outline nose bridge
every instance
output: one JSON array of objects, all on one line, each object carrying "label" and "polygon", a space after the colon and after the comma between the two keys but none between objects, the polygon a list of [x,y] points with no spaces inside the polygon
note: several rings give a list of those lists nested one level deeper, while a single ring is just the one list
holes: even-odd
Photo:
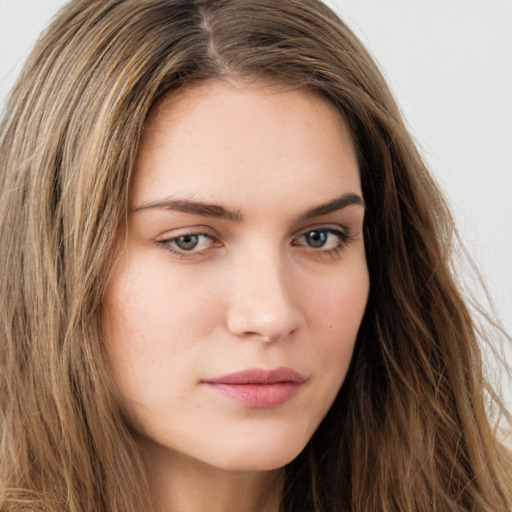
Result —
[{"label": "nose bridge", "polygon": [[233,333],[240,336],[250,336],[271,341],[287,336],[299,328],[302,322],[302,314],[297,298],[293,292],[292,281],[289,268],[278,248],[262,242],[251,250],[239,255],[232,269],[233,273],[227,322],[229,330]]}]

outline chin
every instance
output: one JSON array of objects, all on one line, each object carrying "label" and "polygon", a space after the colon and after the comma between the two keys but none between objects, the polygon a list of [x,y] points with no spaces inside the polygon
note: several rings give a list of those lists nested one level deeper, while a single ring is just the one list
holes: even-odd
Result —
[{"label": "chin", "polygon": [[213,465],[217,466],[228,471],[235,471],[239,472],[244,471],[251,472],[276,470],[285,466],[297,457],[307,444],[308,439],[301,439],[295,441],[289,437],[278,439],[276,438],[258,441],[254,439],[232,444],[224,450],[222,455]]}]

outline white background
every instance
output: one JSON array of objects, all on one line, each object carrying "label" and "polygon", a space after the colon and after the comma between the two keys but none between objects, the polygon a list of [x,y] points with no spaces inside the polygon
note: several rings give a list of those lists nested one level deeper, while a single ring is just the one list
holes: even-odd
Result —
[{"label": "white background", "polygon": [[[512,0],[327,0],[341,15],[362,39],[381,66],[402,108],[410,128],[421,148],[424,156],[448,197],[464,240],[486,281],[505,327],[512,333],[512,19]],[[64,1],[59,0],[0,0],[0,108],[38,34]],[[512,392],[508,391],[508,401],[512,405]]]}]

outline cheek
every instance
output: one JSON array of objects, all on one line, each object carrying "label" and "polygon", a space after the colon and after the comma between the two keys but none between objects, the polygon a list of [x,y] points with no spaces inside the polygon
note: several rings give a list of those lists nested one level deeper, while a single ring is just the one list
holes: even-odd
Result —
[{"label": "cheek", "polygon": [[197,338],[197,334],[212,328],[212,320],[217,317],[215,294],[192,276],[169,272],[163,264],[158,268],[149,264],[122,264],[112,278],[103,302],[103,316],[109,332],[109,347],[122,346],[124,350],[134,351],[148,359],[154,358],[158,360],[167,351],[175,356],[186,346],[187,351],[194,348],[190,341]]},{"label": "cheek", "polygon": [[308,323],[319,329],[330,331],[341,339],[351,338],[357,333],[367,302],[369,291],[369,278],[366,264],[361,263],[355,267],[350,267],[336,275],[318,283],[314,286],[304,286],[300,293],[305,299],[304,309],[308,315]]},{"label": "cheek", "polygon": [[366,305],[369,291],[369,279],[366,265],[361,264],[345,273],[340,273],[336,281],[336,285],[331,281],[309,293],[306,308],[308,315],[307,321],[312,333],[311,340],[315,340],[310,348],[316,353],[320,364],[326,373],[332,376],[334,380],[341,378],[340,385],[349,366],[358,332]]},{"label": "cheek", "polygon": [[194,362],[205,350],[205,341],[212,333],[220,316],[221,302],[208,282],[194,275],[185,273],[171,273],[168,265],[158,265],[159,260],[146,261],[144,257],[133,258],[120,261],[108,286],[103,302],[101,324],[108,357],[118,392],[118,399],[121,405],[134,402],[157,404],[162,393],[172,385],[179,394],[185,380],[184,375],[190,375],[195,371]]}]

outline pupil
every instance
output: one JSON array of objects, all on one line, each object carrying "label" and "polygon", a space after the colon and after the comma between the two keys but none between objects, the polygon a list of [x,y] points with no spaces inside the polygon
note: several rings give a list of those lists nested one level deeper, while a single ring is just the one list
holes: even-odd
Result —
[{"label": "pupil", "polygon": [[327,233],[323,231],[319,231],[315,230],[310,232],[306,235],[306,238],[308,245],[314,248],[319,248],[326,244],[327,238]]},{"label": "pupil", "polygon": [[198,235],[183,235],[185,236],[181,236],[176,239],[176,244],[179,248],[183,250],[188,251],[193,249],[198,245],[199,239]]}]

